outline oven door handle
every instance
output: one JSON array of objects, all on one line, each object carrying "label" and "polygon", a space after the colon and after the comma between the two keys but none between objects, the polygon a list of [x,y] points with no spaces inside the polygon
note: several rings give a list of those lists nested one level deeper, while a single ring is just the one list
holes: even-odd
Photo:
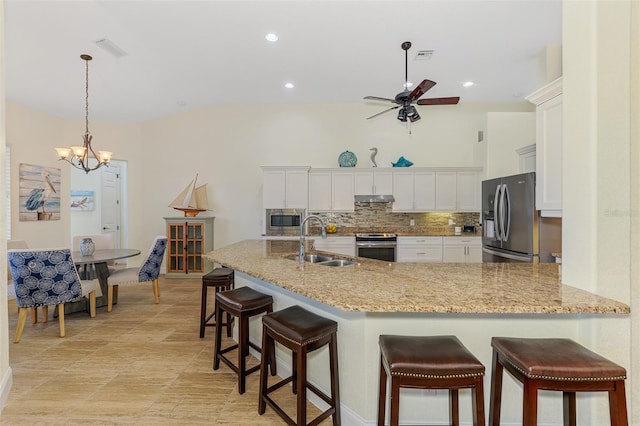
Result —
[{"label": "oven door handle", "polygon": [[372,248],[393,248],[397,247],[397,244],[393,243],[377,243],[361,242],[357,242],[355,247]]}]

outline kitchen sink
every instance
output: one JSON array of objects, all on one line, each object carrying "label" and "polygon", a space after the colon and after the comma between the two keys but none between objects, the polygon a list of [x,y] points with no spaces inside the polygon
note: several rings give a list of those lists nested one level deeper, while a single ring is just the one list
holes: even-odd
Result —
[{"label": "kitchen sink", "polygon": [[[333,258],[329,256],[320,255],[316,254],[305,254],[304,257],[305,262],[313,263],[317,263],[329,261],[333,260]],[[292,255],[287,257],[287,259],[292,260],[298,261],[300,256],[296,255]]]},{"label": "kitchen sink", "polygon": [[[314,254],[306,254],[304,257],[305,262],[314,263],[325,266],[338,267],[342,267],[350,265],[357,264],[358,262],[346,259],[335,259],[329,256]],[[299,255],[291,255],[286,258],[292,260],[299,261]]]},{"label": "kitchen sink", "polygon": [[357,264],[357,262],[351,260],[345,259],[332,259],[334,260],[330,260],[318,263],[319,265],[335,267],[343,267],[345,266]]}]

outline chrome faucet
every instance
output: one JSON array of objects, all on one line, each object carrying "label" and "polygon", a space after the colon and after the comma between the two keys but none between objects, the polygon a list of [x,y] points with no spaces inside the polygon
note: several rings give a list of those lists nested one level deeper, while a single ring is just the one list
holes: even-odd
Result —
[{"label": "chrome faucet", "polygon": [[320,222],[321,226],[322,238],[325,239],[327,238],[325,225],[321,217],[314,215],[309,215],[301,222],[300,227],[300,238],[299,257],[300,265],[304,264],[305,248],[305,243],[304,226],[307,221],[312,218],[316,219]]}]

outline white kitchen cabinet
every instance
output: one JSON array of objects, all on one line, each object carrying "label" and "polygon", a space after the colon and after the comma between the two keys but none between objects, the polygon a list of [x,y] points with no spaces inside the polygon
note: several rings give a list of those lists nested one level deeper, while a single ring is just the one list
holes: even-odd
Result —
[{"label": "white kitchen cabinet", "polygon": [[354,175],[352,171],[345,171],[338,169],[312,169],[309,173],[309,211],[313,212],[328,211],[354,211]]},{"label": "white kitchen cabinet", "polygon": [[314,240],[313,247],[316,250],[349,256],[356,256],[355,236],[329,236],[325,239],[322,239],[321,236],[317,236],[313,235],[306,238]]},{"label": "white kitchen cabinet", "polygon": [[454,171],[438,171],[435,175],[435,180],[436,190],[435,188],[436,199],[435,210],[442,211],[453,211],[457,210],[457,173]]},{"label": "white kitchen cabinet", "polygon": [[393,171],[393,195],[395,199],[393,206],[393,211],[397,212],[404,211],[435,211],[435,172],[419,170],[415,171]]},{"label": "white kitchen cabinet", "polygon": [[530,95],[526,99],[536,105],[536,208],[541,211],[541,216],[562,217],[562,78],[559,78]]},{"label": "white kitchen cabinet", "polygon": [[308,201],[308,175],[309,167],[279,167],[263,166],[263,208],[268,209],[281,209],[285,208],[306,209]]},{"label": "white kitchen cabinet", "polygon": [[443,261],[443,252],[442,237],[412,236],[401,236],[397,238],[397,250],[396,261],[401,262],[432,263],[438,263]]},{"label": "white kitchen cabinet", "polygon": [[460,236],[458,237],[443,237],[443,262],[448,263],[482,263],[482,244],[481,237],[468,237]]},{"label": "white kitchen cabinet", "polygon": [[389,195],[393,193],[393,174],[391,170],[377,169],[370,170],[354,171],[355,195]]},{"label": "white kitchen cabinet", "polygon": [[456,174],[456,210],[464,212],[477,212],[481,211],[481,174],[479,170],[477,171],[458,171]]}]

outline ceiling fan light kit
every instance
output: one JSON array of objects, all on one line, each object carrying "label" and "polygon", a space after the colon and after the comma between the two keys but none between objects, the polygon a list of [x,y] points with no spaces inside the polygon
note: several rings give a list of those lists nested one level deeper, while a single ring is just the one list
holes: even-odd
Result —
[{"label": "ceiling fan light kit", "polygon": [[366,118],[371,119],[392,110],[398,109],[397,119],[402,122],[414,122],[420,120],[420,116],[414,104],[421,105],[453,105],[458,104],[460,97],[447,97],[419,99],[422,96],[436,84],[436,82],[425,79],[410,92],[407,88],[409,87],[408,74],[408,51],[411,47],[411,42],[407,41],[401,44],[401,48],[405,51],[405,80],[404,84],[405,90],[397,94],[394,99],[371,96],[364,97],[365,100],[369,100],[386,102],[390,102],[397,105]]}]

